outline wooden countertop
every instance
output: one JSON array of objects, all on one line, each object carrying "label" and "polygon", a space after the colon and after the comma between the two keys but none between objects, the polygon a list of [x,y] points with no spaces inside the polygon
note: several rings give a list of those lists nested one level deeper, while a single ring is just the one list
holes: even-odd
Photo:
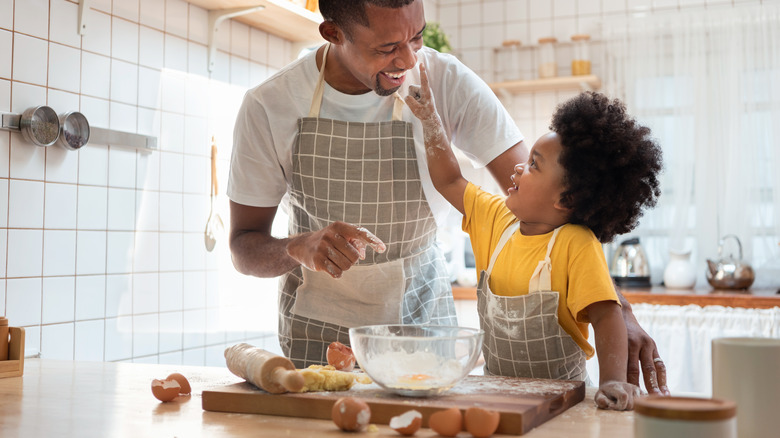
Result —
[{"label": "wooden countertop", "polygon": [[[379,438],[401,436],[384,425],[379,425],[376,432],[341,434],[330,421],[259,415],[218,413],[201,410],[201,394],[203,389],[241,381],[225,368],[97,362],[80,362],[31,359],[26,361],[23,376],[0,379],[0,423],[3,436],[46,437],[115,437],[122,436],[145,437],[258,437],[370,437]],[[572,437],[633,437],[633,413],[597,410],[593,402],[594,388],[589,388],[585,400],[562,414],[525,435],[531,438]],[[172,372],[180,372],[188,378],[193,388],[193,394],[168,403],[159,403],[151,394],[150,386],[152,378],[164,378]],[[438,436],[428,428],[419,430],[415,436],[425,438]],[[469,437],[464,431],[459,437]]]},{"label": "wooden countertop", "polygon": [[[642,303],[672,305],[684,305],[693,304],[701,306],[716,305],[730,307],[753,308],[767,308],[780,307],[780,295],[776,289],[750,289],[746,291],[722,290],[716,290],[708,288],[689,290],[669,289],[659,286],[648,288],[620,288],[621,292],[631,304]],[[453,286],[453,294],[455,299],[476,300],[476,288],[469,288]]]}]

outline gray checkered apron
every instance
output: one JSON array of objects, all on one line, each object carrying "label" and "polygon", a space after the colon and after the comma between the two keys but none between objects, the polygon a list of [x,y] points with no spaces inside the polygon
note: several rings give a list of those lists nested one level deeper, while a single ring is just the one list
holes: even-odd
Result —
[{"label": "gray checkered apron", "polygon": [[[294,144],[289,231],[291,235],[320,230],[335,221],[343,221],[364,227],[381,239],[387,246],[386,252],[379,254],[367,248],[366,258],[347,270],[340,279],[333,279],[327,274],[298,267],[281,277],[279,301],[279,337],[283,352],[298,368],[326,363],[327,346],[335,340],[349,345],[348,327],[358,325],[386,323],[456,325],[456,316],[448,274],[442,253],[436,244],[436,223],[424,195],[420,178],[411,124],[401,120],[402,99],[396,92],[392,121],[372,123],[351,122],[319,118],[324,86],[326,47],[310,114],[298,120],[298,133]],[[312,317],[309,312],[316,312],[321,307],[318,317]],[[297,303],[307,296],[308,305]],[[316,293],[319,285],[328,293]],[[300,315],[298,309],[306,309],[306,316]],[[338,314],[346,308],[347,314]]]},{"label": "gray checkered apron", "polygon": [[480,325],[484,332],[483,353],[485,360],[485,375],[491,375],[568,380],[586,380],[585,353],[560,325],[557,317],[559,293],[551,290],[551,267],[550,254],[560,228],[556,228],[549,242],[545,259],[539,262],[529,283],[529,294],[517,296],[500,296],[493,294],[488,285],[488,279],[498,255],[514,232],[520,227],[517,221],[504,232],[491,257],[487,271],[481,272],[477,290]]}]

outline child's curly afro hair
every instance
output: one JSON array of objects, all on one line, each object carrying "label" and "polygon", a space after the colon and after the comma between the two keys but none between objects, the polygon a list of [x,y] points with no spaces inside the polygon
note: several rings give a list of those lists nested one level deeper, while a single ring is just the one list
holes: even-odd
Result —
[{"label": "child's curly afro hair", "polygon": [[662,152],[651,136],[650,129],[639,124],[627,114],[625,105],[617,99],[611,100],[602,94],[593,92],[585,92],[560,105],[553,116],[550,129],[558,134],[563,147],[559,160],[565,172],[562,204],[571,210],[569,223],[585,225],[591,229],[601,243],[611,242],[616,235],[624,234],[635,228],[644,207],[654,206],[660,193],[658,174],[662,168]]}]

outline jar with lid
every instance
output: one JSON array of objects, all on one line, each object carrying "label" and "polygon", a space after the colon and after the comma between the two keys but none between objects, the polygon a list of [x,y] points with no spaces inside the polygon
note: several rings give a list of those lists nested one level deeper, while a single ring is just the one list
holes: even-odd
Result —
[{"label": "jar with lid", "polygon": [[555,55],[555,44],[557,43],[557,39],[553,37],[546,37],[538,39],[538,68],[539,78],[548,78],[557,76],[557,65]]},{"label": "jar with lid", "polygon": [[589,45],[590,35],[584,34],[576,34],[571,37],[573,44],[573,56],[571,65],[572,75],[587,75],[591,74],[591,62],[589,52]]},{"label": "jar with lid", "polygon": [[736,405],[732,400],[688,397],[675,397],[648,396],[635,399],[635,410],[634,433],[635,438],[653,438],[657,437],[674,438],[706,437],[711,438],[737,438]]},{"label": "jar with lid", "polygon": [[504,40],[501,46],[495,49],[495,59],[494,59],[496,75],[496,80],[503,81],[515,80],[520,78],[520,50],[521,42],[518,40]]}]

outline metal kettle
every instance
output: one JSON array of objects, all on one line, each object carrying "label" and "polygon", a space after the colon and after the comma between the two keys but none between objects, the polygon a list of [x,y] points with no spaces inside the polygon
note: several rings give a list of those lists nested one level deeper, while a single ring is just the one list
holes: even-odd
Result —
[{"label": "metal kettle", "polygon": [[622,242],[613,256],[610,270],[610,274],[617,285],[621,287],[650,287],[650,268],[647,255],[640,243],[639,238],[632,238]]},{"label": "metal kettle", "polygon": [[[717,289],[747,289],[752,285],[755,279],[755,274],[751,266],[742,260],[742,248],[741,243],[736,235],[726,235],[719,242],[718,254],[720,258],[718,261],[706,260],[707,265],[706,278],[710,285]],[[731,253],[728,257],[722,257],[723,247],[726,239],[732,238],[736,241],[738,248],[738,258],[735,259]]]}]

